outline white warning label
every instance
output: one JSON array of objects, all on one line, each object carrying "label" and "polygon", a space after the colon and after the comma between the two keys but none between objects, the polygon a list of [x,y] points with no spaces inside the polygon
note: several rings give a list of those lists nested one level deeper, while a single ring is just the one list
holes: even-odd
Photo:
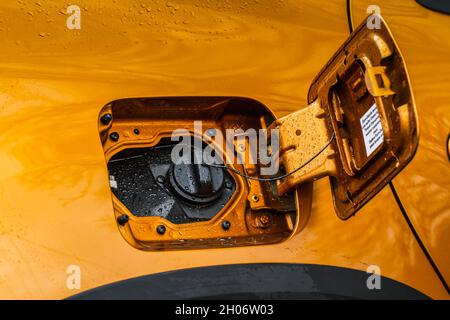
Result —
[{"label": "white warning label", "polygon": [[383,131],[380,117],[375,103],[371,107],[360,119],[367,157],[368,157],[381,145],[384,140],[384,135]]}]

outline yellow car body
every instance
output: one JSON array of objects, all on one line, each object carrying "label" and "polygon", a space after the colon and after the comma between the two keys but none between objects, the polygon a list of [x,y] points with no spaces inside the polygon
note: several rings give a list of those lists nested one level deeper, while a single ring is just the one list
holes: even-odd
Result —
[{"label": "yellow car body", "polygon": [[[388,22],[407,64],[416,101],[420,126],[420,144],[414,159],[392,182],[403,208],[399,207],[391,188],[387,186],[353,217],[345,221],[340,220],[334,212],[329,183],[324,178],[315,182],[311,216],[306,228],[293,238],[279,244],[233,248],[171,251],[141,251],[130,246],[117,230],[103,151],[98,135],[98,114],[106,103],[121,98],[167,96],[239,96],[255,98],[265,104],[280,117],[307,105],[306,94],[313,78],[349,35],[345,1],[208,1],[76,1],[81,10],[81,30],[67,30],[66,1],[23,1],[3,0],[0,9],[0,299],[60,299],[122,280],[169,271],[206,266],[263,263],[281,263],[326,265],[364,271],[371,265],[379,266],[382,275],[413,288],[434,299],[449,299],[445,283],[450,283],[450,166],[447,152],[450,114],[450,16],[428,10],[413,1],[377,1],[384,19]],[[356,0],[351,3],[353,21],[356,26],[365,19],[372,1]],[[82,271],[81,288],[73,290],[67,286],[67,267],[78,265]]]}]

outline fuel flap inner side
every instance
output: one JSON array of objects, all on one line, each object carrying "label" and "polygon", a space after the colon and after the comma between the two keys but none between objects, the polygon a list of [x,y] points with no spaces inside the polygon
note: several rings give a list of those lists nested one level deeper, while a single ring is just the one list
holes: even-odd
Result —
[{"label": "fuel flap inner side", "polygon": [[406,67],[401,54],[390,31],[381,16],[377,16],[380,20],[380,29],[369,29],[364,22],[357,28],[314,80],[308,94],[309,103],[319,102],[327,115],[325,120],[335,137],[332,147],[336,152],[334,171],[329,173],[335,208],[339,217],[343,219],[349,218],[377,193],[397,174],[407,165],[414,155],[418,145],[418,123],[414,99]]}]

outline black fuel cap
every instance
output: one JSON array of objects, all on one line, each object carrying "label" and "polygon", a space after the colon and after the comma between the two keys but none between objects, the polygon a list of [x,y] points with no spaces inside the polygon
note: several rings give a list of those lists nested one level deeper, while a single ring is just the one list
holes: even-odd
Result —
[{"label": "black fuel cap", "polygon": [[196,203],[206,203],[211,202],[218,198],[221,194],[224,186],[224,174],[223,169],[202,164],[177,164],[172,166],[172,171],[170,175],[170,183],[177,195],[186,200]]}]

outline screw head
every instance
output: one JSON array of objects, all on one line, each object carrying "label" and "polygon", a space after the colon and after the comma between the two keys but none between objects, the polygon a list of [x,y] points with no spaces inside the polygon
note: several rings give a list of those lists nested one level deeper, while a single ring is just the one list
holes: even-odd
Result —
[{"label": "screw head", "polygon": [[231,226],[231,223],[229,221],[225,220],[222,222],[222,226],[223,230],[229,230]]},{"label": "screw head", "polygon": [[129,216],[125,214],[121,214],[123,215],[120,215],[117,219],[118,224],[122,226],[126,224],[129,220]]},{"label": "screw head", "polygon": [[163,235],[166,231],[166,227],[163,225],[158,225],[156,229],[157,233],[161,235]]},{"label": "screw head", "polygon": [[261,224],[266,225],[270,222],[270,220],[269,216],[265,215],[263,215],[259,217],[259,222],[260,220]]},{"label": "screw head", "polygon": [[139,135],[140,133],[139,129],[135,128],[133,131],[135,135]]},{"label": "screw head", "polygon": [[101,118],[100,121],[101,121],[103,125],[107,125],[111,122],[113,118],[111,114],[110,113],[106,113],[108,114],[104,114]]},{"label": "screw head", "polygon": [[109,137],[110,137],[111,140],[115,142],[117,142],[119,139],[119,134],[116,132],[112,132]]}]

